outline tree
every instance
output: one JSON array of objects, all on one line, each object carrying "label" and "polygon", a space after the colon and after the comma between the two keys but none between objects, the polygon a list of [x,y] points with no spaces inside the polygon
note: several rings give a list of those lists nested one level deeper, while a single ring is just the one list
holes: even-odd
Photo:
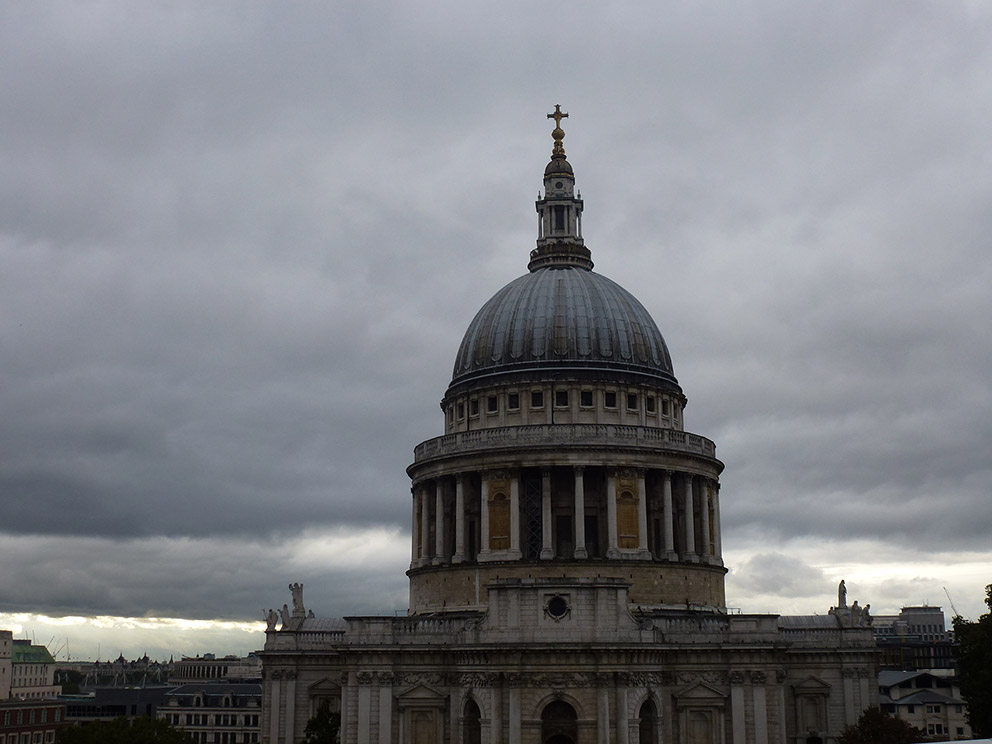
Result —
[{"label": "tree", "polygon": [[69,669],[56,672],[56,683],[61,685],[63,695],[79,694],[81,685],[85,680],[85,675],[78,671]]},{"label": "tree", "polygon": [[192,744],[193,738],[181,729],[172,726],[162,719],[153,719],[147,716],[143,716],[130,721],[122,716],[111,721],[99,721],[76,727],[67,727],[59,730],[56,741],[60,744]]},{"label": "tree", "polygon": [[986,586],[985,602],[989,610],[976,621],[968,621],[958,616],[953,617],[953,624],[957,646],[956,655],[959,682],[962,696],[968,705],[968,719],[974,735],[981,737],[992,737],[992,583]]},{"label": "tree", "polygon": [[331,712],[329,702],[325,700],[319,704],[316,714],[308,722],[304,731],[306,744],[337,744],[340,724],[340,713]]},{"label": "tree", "polygon": [[838,744],[910,744],[926,741],[926,736],[923,731],[898,718],[892,716],[873,706],[866,709],[854,725],[846,726],[837,740]]}]

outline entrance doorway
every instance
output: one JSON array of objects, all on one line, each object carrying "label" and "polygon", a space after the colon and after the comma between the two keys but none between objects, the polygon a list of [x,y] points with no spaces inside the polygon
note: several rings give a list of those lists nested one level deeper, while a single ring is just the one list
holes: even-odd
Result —
[{"label": "entrance doorway", "polygon": [[577,736],[577,715],[573,707],[565,701],[558,700],[550,703],[544,708],[541,718],[542,723],[541,734],[542,744],[576,744]]}]

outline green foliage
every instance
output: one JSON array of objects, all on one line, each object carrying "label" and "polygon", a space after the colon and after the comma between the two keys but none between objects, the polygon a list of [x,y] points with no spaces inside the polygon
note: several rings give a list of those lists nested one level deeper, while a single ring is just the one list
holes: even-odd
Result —
[{"label": "green foliage", "polygon": [[962,696],[968,705],[968,718],[974,735],[978,737],[992,737],[992,583],[986,586],[986,604],[990,611],[975,621],[967,621],[957,615],[953,620],[956,644],[956,655],[959,682]]},{"label": "green foliage", "polygon": [[132,721],[122,717],[107,722],[99,721],[76,727],[67,727],[59,730],[57,737],[58,744],[192,744],[193,740],[185,731],[172,726],[162,719],[153,719],[145,715]]},{"label": "green foliage", "polygon": [[927,741],[925,733],[921,730],[900,719],[883,712],[877,707],[868,707],[855,724],[844,728],[837,740],[838,744],[910,744]]},{"label": "green foliage", "polygon": [[306,744],[337,744],[340,721],[340,714],[331,711],[329,704],[326,700],[321,702],[316,713],[308,722],[304,731]]},{"label": "green foliage", "polygon": [[75,670],[64,670],[57,673],[55,682],[61,685],[62,693],[67,695],[79,693],[81,685],[85,679],[85,675]]}]

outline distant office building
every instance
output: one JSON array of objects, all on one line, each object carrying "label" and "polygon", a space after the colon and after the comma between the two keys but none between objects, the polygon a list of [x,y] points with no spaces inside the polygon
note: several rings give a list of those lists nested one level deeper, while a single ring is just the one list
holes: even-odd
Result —
[{"label": "distant office building", "polygon": [[66,725],[63,703],[52,700],[27,700],[12,699],[0,701],[0,744],[54,744],[58,730]]},{"label": "distant office building", "polygon": [[967,722],[967,708],[961,697],[956,679],[952,675],[922,671],[903,672],[898,671],[882,671],[879,675],[879,706],[882,710],[895,716],[926,732],[930,736],[943,736],[950,740],[971,739],[971,730]]},{"label": "distant office building", "polygon": [[166,720],[169,724],[184,729],[199,744],[253,744],[259,742],[262,692],[261,683],[200,682],[183,685],[166,693],[167,702],[158,710],[157,717]]},{"label": "distant office building", "polygon": [[155,686],[151,687],[105,687],[93,688],[82,694],[61,696],[66,706],[66,717],[70,722],[83,725],[98,721],[108,721],[122,717],[133,719],[143,716],[155,717],[157,709],[165,703],[165,695],[171,688],[167,686]]},{"label": "distant office building", "polygon": [[22,699],[37,699],[56,698],[60,693],[62,688],[54,683],[55,661],[45,646],[33,645],[29,640],[15,639],[12,641],[11,654],[10,697]]},{"label": "distant office building", "polygon": [[924,606],[903,607],[898,615],[875,615],[872,626],[878,647],[881,651],[880,670],[903,671],[938,669],[954,669],[952,634],[946,630],[944,614],[941,607]]}]

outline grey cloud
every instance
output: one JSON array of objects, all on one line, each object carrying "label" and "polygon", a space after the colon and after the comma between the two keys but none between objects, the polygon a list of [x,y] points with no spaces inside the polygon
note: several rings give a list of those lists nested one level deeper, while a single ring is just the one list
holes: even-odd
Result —
[{"label": "grey cloud", "polygon": [[750,592],[791,598],[798,597],[810,598],[822,596],[825,585],[829,583],[822,570],[806,564],[800,559],[775,552],[754,554],[749,560],[734,571],[735,583]]},{"label": "grey cloud", "polygon": [[[664,8],[657,19],[631,23],[632,8],[510,5],[500,9],[252,5],[238,10],[187,5],[142,9],[125,3],[75,8],[41,3],[0,9],[5,104],[0,116],[0,491],[3,535],[34,535],[56,551],[47,563],[0,537],[0,561],[35,579],[3,597],[17,606],[116,611],[255,612],[251,586],[284,585],[278,565],[231,584],[211,577],[185,607],[176,585],[158,595],[135,542],[160,537],[228,540],[232,561],[274,545],[299,529],[406,525],[410,487],[403,471],[418,441],[441,433],[440,400],[461,334],[482,302],[523,270],[534,235],[533,199],[550,146],[544,112],[559,101],[570,112],[565,143],[586,202],[584,232],[599,269],[641,298],[664,332],[689,401],[687,428],[715,439],[727,464],[722,491],[725,541],[866,537],[885,545],[986,548],[991,348],[982,321],[991,315],[986,121],[990,115],[988,10],[880,3],[853,11],[830,5],[767,2],[745,9]],[[105,578],[66,599],[30,586],[66,587],[58,571],[91,562]],[[385,577],[355,569],[349,583],[403,584],[402,565]],[[764,558],[751,566],[755,591],[778,580]],[[116,575],[101,555],[117,539],[129,563]],[[362,597],[317,581],[344,606]],[[89,554],[77,537],[106,538]]]}]

